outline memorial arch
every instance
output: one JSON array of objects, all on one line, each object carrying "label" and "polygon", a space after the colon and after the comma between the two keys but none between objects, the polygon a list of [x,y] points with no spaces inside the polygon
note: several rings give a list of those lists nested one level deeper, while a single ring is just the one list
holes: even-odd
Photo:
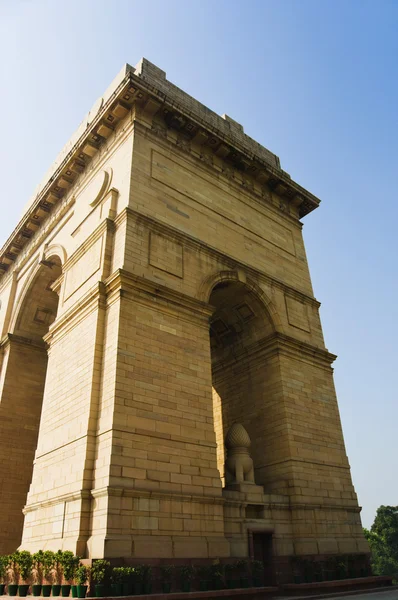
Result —
[{"label": "memorial arch", "polygon": [[168,81],[165,72],[144,59],[136,66],[125,66],[67,144],[0,253],[0,553],[16,550],[68,549],[86,558],[202,560],[257,557],[271,562],[281,580],[288,581],[292,556],[321,560],[349,553],[364,564],[368,550],[361,526],[360,509],[351,478],[333,381],[333,355],[326,348],[304,248],[302,219],[319,205],[319,200],[283,171],[278,157],[246,135],[242,126],[226,115],[218,116]]}]

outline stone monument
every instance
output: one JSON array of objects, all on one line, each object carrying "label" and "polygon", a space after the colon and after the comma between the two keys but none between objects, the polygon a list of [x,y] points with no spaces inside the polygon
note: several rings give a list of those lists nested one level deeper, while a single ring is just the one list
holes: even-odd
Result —
[{"label": "stone monument", "polygon": [[[0,553],[22,549],[69,549],[88,559],[102,557],[144,559],[259,557],[266,545],[282,571],[292,556],[330,556],[349,553],[360,558],[368,551],[362,532],[360,514],[344,444],[331,366],[335,358],[325,347],[319,315],[319,303],[314,296],[302,236],[302,218],[318,207],[320,201],[283,171],[278,157],[245,134],[243,126],[225,114],[221,117],[168,81],[162,70],[143,58],[135,68],[127,64],[94,106],[56,160],[0,252]],[[245,431],[238,455],[230,438]],[[247,94],[238,81],[237,94]]]}]

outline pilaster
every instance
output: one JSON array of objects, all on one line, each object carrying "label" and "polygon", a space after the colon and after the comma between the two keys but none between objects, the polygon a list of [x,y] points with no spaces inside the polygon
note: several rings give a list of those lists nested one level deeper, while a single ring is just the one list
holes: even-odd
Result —
[{"label": "pilaster", "polygon": [[93,555],[151,557],[161,556],[175,558],[187,556],[204,558],[229,555],[229,545],[224,536],[221,483],[216,464],[216,449],[212,410],[210,352],[208,337],[208,319],[211,309],[204,303],[163,287],[158,287],[141,277],[120,270],[107,281],[108,300],[118,307],[119,319],[115,371],[111,449],[108,483],[93,490],[98,520],[96,536],[91,540]]},{"label": "pilaster", "polygon": [[35,551],[38,547],[52,549],[68,549],[85,556],[90,527],[91,491],[95,455],[100,383],[104,340],[104,303],[102,286],[99,282],[79,302],[53,324],[46,338],[49,348],[49,358],[39,435],[31,484],[26,506],[22,548]]}]

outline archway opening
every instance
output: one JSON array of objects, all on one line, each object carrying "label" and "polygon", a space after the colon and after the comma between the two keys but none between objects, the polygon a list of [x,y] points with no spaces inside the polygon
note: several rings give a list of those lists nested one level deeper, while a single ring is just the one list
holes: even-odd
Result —
[{"label": "archway opening", "polygon": [[233,423],[242,423],[251,438],[251,454],[254,464],[255,480],[258,485],[266,482],[264,454],[266,450],[269,427],[267,420],[267,397],[269,397],[267,370],[271,365],[265,365],[261,357],[265,340],[275,332],[274,326],[263,302],[257,294],[245,284],[239,281],[227,280],[219,283],[213,288],[209,302],[215,309],[210,324],[210,336],[212,367],[213,408],[217,448],[217,462],[223,484],[225,486],[225,474],[224,470],[225,456],[224,443],[227,432]]},{"label": "archway opening", "polygon": [[59,257],[51,257],[42,264],[24,294],[13,329],[3,349],[3,358],[0,376],[0,438],[8,441],[0,446],[0,511],[5,511],[8,516],[7,530],[0,537],[0,553],[14,551],[20,544],[23,525],[23,512],[32,476],[34,458],[37,444],[48,360],[46,344],[43,339],[57,315],[58,303],[58,294],[54,291],[55,283],[63,272]]}]

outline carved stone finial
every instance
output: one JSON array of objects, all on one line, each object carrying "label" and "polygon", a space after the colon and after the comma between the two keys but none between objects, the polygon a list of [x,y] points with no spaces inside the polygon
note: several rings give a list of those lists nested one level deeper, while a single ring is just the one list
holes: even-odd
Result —
[{"label": "carved stone finial", "polygon": [[249,435],[243,425],[239,423],[234,423],[230,428],[225,439],[225,445],[227,449],[227,457],[225,465],[226,484],[244,483],[255,483],[254,478],[254,471],[252,458],[250,456],[249,449],[251,442]]},{"label": "carved stone finial", "polygon": [[234,423],[230,428],[225,439],[225,444],[227,449],[240,448],[249,448],[251,444],[250,438],[246,430],[242,424],[238,423]]}]

